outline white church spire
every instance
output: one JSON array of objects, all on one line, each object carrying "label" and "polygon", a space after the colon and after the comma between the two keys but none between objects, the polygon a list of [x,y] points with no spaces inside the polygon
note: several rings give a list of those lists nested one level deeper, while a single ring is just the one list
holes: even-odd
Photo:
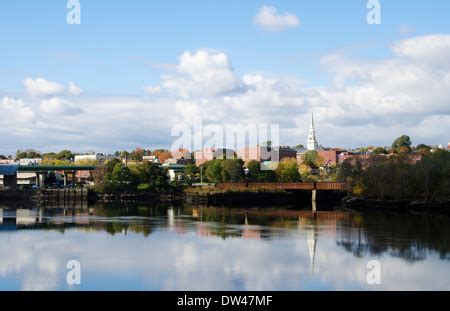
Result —
[{"label": "white church spire", "polygon": [[318,149],[318,143],[316,139],[315,132],[314,123],[313,110],[314,109],[310,108],[311,112],[310,119],[310,123],[309,134],[307,144],[307,150],[310,151],[317,151]]}]

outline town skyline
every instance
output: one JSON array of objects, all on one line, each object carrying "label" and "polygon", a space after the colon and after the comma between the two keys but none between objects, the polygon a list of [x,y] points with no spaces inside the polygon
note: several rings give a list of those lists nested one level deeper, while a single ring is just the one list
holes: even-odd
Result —
[{"label": "town skyline", "polygon": [[[48,1],[32,4],[21,1],[5,4],[0,23],[0,33],[10,45],[3,50],[0,64],[0,133],[0,154],[12,154],[18,149],[34,148],[43,152],[66,149],[84,152],[88,150],[109,153],[118,150],[131,150],[138,146],[145,148],[167,148],[172,144],[171,130],[175,123],[192,124],[194,116],[203,116],[205,123],[224,124],[280,124],[280,145],[305,144],[309,122],[309,108],[314,107],[318,140],[323,146],[349,148],[388,145],[396,137],[407,133],[416,144],[445,145],[449,142],[450,122],[450,63],[450,26],[444,23],[450,4],[410,3],[407,10],[399,3],[383,3],[383,17],[380,25],[369,25],[366,20],[367,10],[365,2],[351,1],[344,3],[296,3],[281,1],[276,4],[254,0],[235,6],[216,3],[217,8],[199,3],[191,5],[170,2],[165,4],[140,1],[127,5],[116,3],[105,8],[97,3],[81,2],[82,19],[80,25],[69,25],[66,21],[66,8]],[[316,9],[326,4],[327,10]],[[423,19],[430,13],[433,19]]]}]

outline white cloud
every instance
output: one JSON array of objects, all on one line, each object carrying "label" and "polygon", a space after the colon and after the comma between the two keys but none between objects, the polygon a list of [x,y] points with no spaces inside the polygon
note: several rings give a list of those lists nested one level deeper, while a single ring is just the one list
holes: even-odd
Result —
[{"label": "white cloud", "polygon": [[[25,123],[29,122],[33,122],[35,118],[35,113],[30,106],[26,105],[22,100],[18,100],[5,96],[2,101],[0,105],[0,123],[5,125],[11,122]],[[0,127],[0,132],[4,132],[1,129]]]},{"label": "white cloud", "polygon": [[294,28],[300,27],[300,22],[299,18],[295,15],[291,13],[287,12],[280,14],[275,7],[265,5],[261,7],[257,14],[254,18],[254,24],[263,29],[269,31],[275,32],[279,32]]},{"label": "white cloud", "polygon": [[150,86],[146,91],[158,92],[158,96],[126,97],[115,96],[99,97],[90,95],[72,98],[68,102],[63,96],[47,98],[36,103],[5,97],[0,104],[0,132],[9,132],[9,137],[1,136],[0,141],[4,149],[15,151],[19,142],[23,146],[37,147],[50,146],[55,149],[69,148],[81,151],[91,149],[102,151],[114,151],[118,149],[130,149],[137,146],[152,147],[169,147],[175,139],[170,135],[173,124],[182,122],[191,125],[194,116],[203,116],[205,123],[234,124],[250,124],[275,123],[281,126],[281,143],[291,145],[304,143],[307,138],[309,106],[314,106],[318,139],[322,145],[336,147],[351,147],[371,145],[389,145],[398,136],[409,133],[414,143],[447,144],[450,128],[450,35],[432,35],[407,39],[393,44],[391,56],[383,59],[356,59],[341,53],[334,53],[323,58],[322,64],[336,83],[324,86],[306,87],[301,78],[268,76],[264,74],[251,74],[237,75],[226,54],[206,51],[186,52],[181,55],[175,71],[170,75],[161,76],[161,84]]},{"label": "white cloud", "polygon": [[23,81],[27,93],[32,96],[42,96],[55,95],[60,94],[64,92],[64,86],[56,82],[49,81],[43,78],[38,78],[34,80],[32,78],[28,78]]},{"label": "white cloud", "polygon": [[67,92],[71,95],[80,95],[83,91],[82,89],[73,82],[69,82],[67,89]]},{"label": "white cloud", "polygon": [[211,53],[205,50],[201,50],[194,53],[189,52],[185,52],[181,55],[177,69],[177,75],[167,75],[162,77],[162,87],[172,92],[172,94],[185,98],[194,97],[209,97],[225,95],[230,93],[241,92],[245,88],[236,75],[232,66],[227,56],[223,53]]},{"label": "white cloud", "polygon": [[39,106],[42,111],[47,114],[50,114],[55,115],[53,114],[62,115],[76,115],[84,112],[81,108],[74,104],[58,97],[54,97],[52,98],[47,100],[43,100],[41,101]]}]

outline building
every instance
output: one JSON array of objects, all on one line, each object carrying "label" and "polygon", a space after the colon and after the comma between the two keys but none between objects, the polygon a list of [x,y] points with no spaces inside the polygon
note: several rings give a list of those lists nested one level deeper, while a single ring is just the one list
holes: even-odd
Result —
[{"label": "building", "polygon": [[154,155],[149,155],[151,156],[143,156],[143,158],[142,158],[144,162],[148,162],[158,164],[160,164],[160,162],[158,158]]},{"label": "building", "polygon": [[310,125],[308,138],[307,143],[307,150],[310,151],[318,151],[319,147],[318,143],[316,139],[315,129],[314,124],[313,111],[311,107],[310,116]]},{"label": "building", "polygon": [[15,160],[9,159],[0,159],[0,165],[5,164],[14,164],[15,162]]},{"label": "building", "polygon": [[167,169],[167,175],[171,181],[181,180],[182,178],[182,174],[183,174],[185,169],[185,165],[173,164],[166,164],[166,163],[161,166],[166,169]]},{"label": "building", "polygon": [[221,148],[203,148],[203,149],[194,153],[195,163],[198,167],[199,166],[209,161],[216,159],[232,159],[235,155],[235,154],[234,150]]},{"label": "building", "polygon": [[274,162],[278,162],[284,159],[289,158],[293,158],[295,159],[297,155],[297,151],[289,147],[273,147],[269,148],[267,147],[256,146],[254,147],[245,147],[240,149],[236,151],[237,158],[241,159],[247,164],[252,161],[263,162],[269,161]]},{"label": "building", "polygon": [[256,161],[261,162],[267,160],[267,152],[268,152],[266,147],[256,146],[252,147],[245,147],[237,150],[236,153],[237,158],[241,159],[242,160],[247,164],[252,161]]},{"label": "building", "polygon": [[333,149],[334,150],[320,150],[318,151],[318,155],[323,161],[323,165],[326,166],[336,166],[338,163],[338,154],[339,154],[337,150]]},{"label": "building", "polygon": [[18,166],[16,165],[0,165],[0,177],[2,188],[5,190],[16,190],[17,188],[17,178]]},{"label": "building", "polygon": [[24,158],[19,160],[19,165],[22,166],[31,166],[40,165],[42,161],[40,158]]},{"label": "building", "polygon": [[108,154],[98,153],[94,153],[92,154],[76,155],[74,159],[75,162],[84,161],[96,161],[100,163],[113,158],[113,156]]},{"label": "building", "polygon": [[171,152],[172,156],[172,157],[168,159],[163,163],[168,164],[176,164],[183,165],[194,164],[195,162],[190,151],[187,149],[179,149]]},{"label": "building", "polygon": [[279,155],[278,156],[279,161],[281,161],[284,159],[296,159],[297,157],[297,151],[289,147],[285,147],[281,146],[282,147],[274,148],[274,152]]}]

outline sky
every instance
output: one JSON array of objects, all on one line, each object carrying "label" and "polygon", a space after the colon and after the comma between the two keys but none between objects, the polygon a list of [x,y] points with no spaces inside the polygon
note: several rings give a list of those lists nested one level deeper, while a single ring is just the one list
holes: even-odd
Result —
[{"label": "sky", "polygon": [[208,1],[80,0],[81,24],[67,24],[67,0],[2,1],[0,9],[0,154],[14,154],[17,149],[34,148],[43,152],[64,149],[80,152],[91,150],[102,152],[136,148],[169,148],[176,138],[171,135],[175,124],[193,125],[193,117],[203,117],[204,124],[280,124],[280,144],[289,145],[305,144],[308,136],[309,107],[314,107],[318,143],[329,147],[388,146],[398,136],[408,134],[415,144],[446,145],[450,140],[450,24],[448,18],[450,1],[381,1],[381,24],[368,24],[367,0],[330,1],[326,0],[244,1]]}]

